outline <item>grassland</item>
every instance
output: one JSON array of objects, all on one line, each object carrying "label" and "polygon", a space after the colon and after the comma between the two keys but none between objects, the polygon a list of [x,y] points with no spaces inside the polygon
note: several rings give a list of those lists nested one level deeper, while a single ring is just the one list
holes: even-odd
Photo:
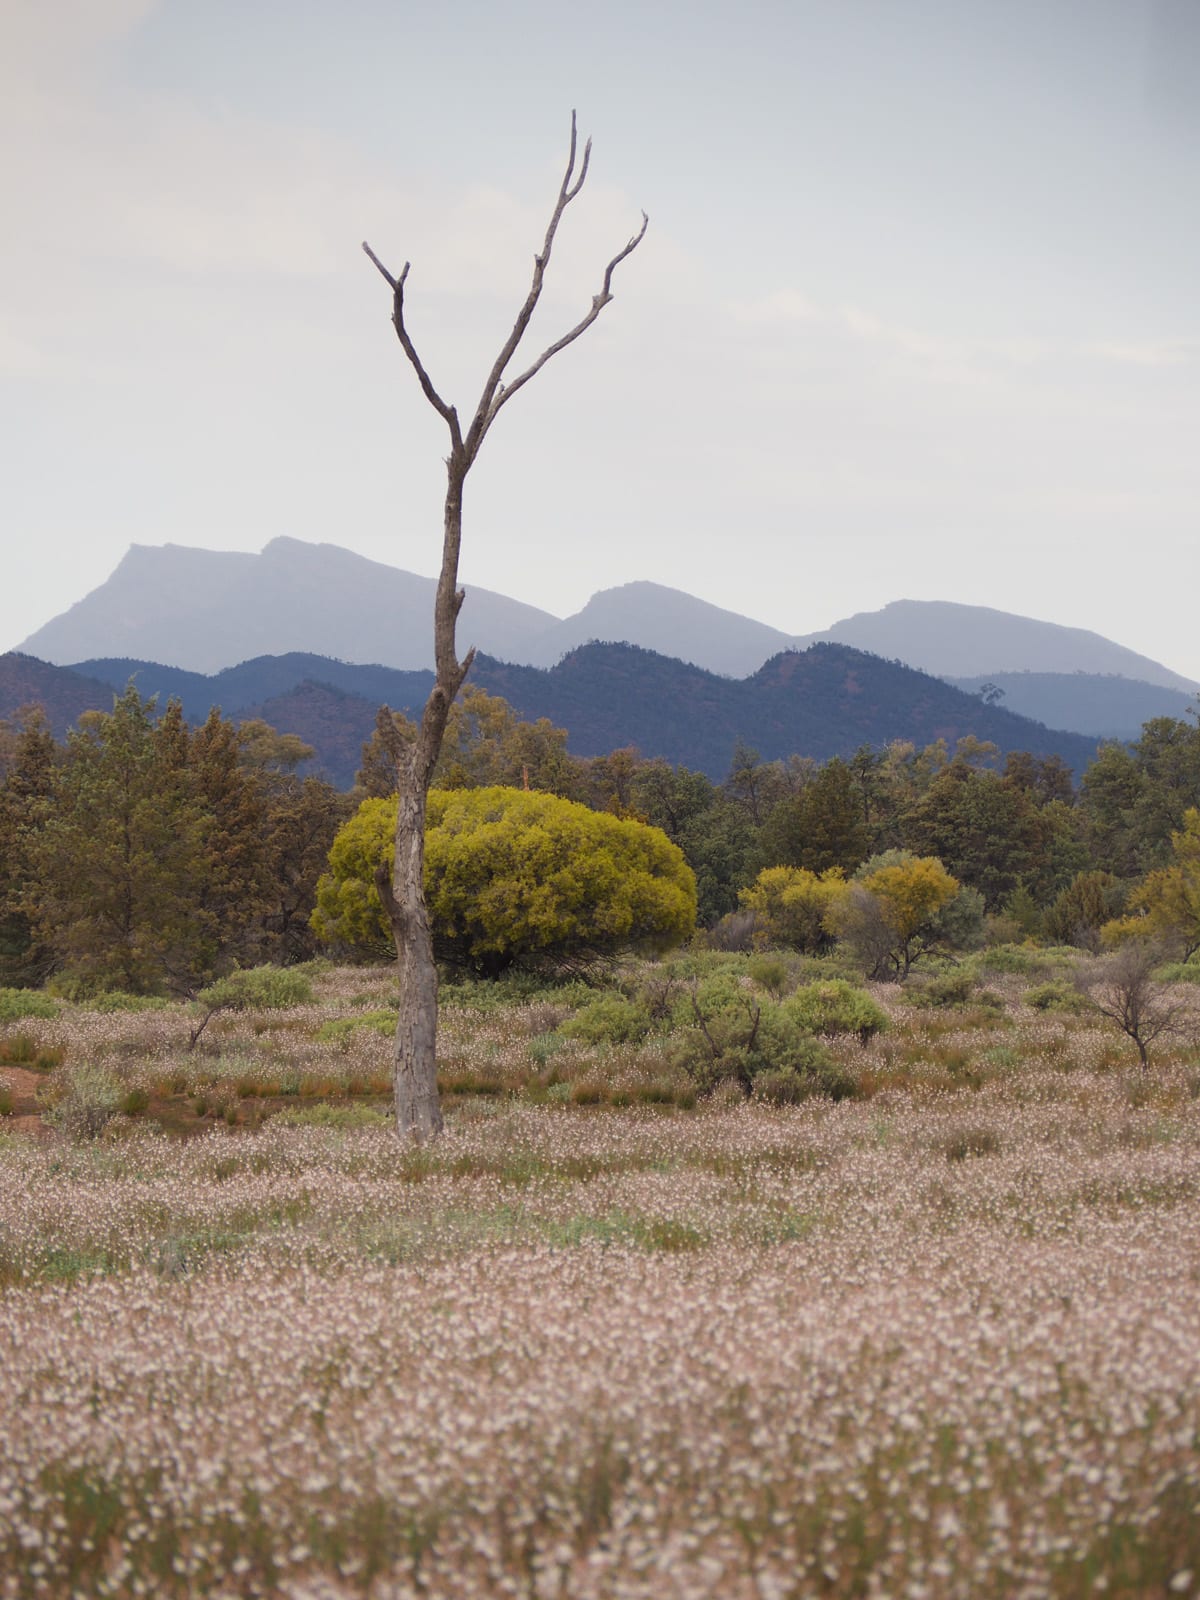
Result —
[{"label": "grassland", "polygon": [[[449,1132],[432,1149],[400,1149],[386,1122],[391,981],[386,971],[318,970],[310,1004],[216,1016],[193,1049],[187,1006],[111,1010],[61,1002],[0,1024],[0,1597],[165,1595],[651,1597],[1168,1595],[1200,1592],[1200,1059],[1186,1034],[1139,1071],[1132,1045],[1054,992],[1055,961],[1013,952],[951,1004],[873,988],[890,1024],[865,1044],[848,1035],[826,1045],[857,1092],[783,1107],[696,1092],[665,1029],[625,1043],[587,1043],[563,1030],[589,990],[469,987],[447,995],[441,1040]],[[54,1111],[89,1072],[107,1105],[94,1138]],[[746,962],[728,970],[752,994]]]}]

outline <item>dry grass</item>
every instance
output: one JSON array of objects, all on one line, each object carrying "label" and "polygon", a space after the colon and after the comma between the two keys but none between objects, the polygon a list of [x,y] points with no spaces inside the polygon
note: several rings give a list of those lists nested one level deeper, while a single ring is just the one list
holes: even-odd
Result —
[{"label": "dry grass", "polygon": [[[223,1020],[210,1055],[188,1055],[182,1011],[21,1020],[36,1049],[64,1055],[40,1074],[47,1085],[79,1059],[102,1063],[149,1103],[92,1143],[0,1134],[0,1597],[165,1595],[655,1597],[1170,1595],[1200,1590],[1200,1082],[1186,1051],[1143,1076],[1110,1034],[1079,1018],[1029,1011],[1008,981],[1000,1020],[916,1010],[882,990],[894,1027],[867,1045],[836,1043],[864,1097],[774,1110],[753,1105],[680,1107],[660,1043],[608,1051],[538,1045],[554,1033],[549,1001],[446,1014],[444,1070],[477,1086],[451,1102],[448,1136],[430,1151],[403,1151],[370,1114],[372,1076],[386,1075],[388,1039],[364,1026],[321,1044],[322,1024],[386,1004],[386,978],[330,973],[313,1008]],[[324,1094],[344,1107],[323,1126],[302,1123]],[[223,1097],[241,1121],[194,1111],[192,1100]],[[266,1116],[283,1103],[302,1113],[299,1127]],[[174,1111],[194,1137],[167,1137]],[[636,1101],[656,1081],[663,1101]]]}]

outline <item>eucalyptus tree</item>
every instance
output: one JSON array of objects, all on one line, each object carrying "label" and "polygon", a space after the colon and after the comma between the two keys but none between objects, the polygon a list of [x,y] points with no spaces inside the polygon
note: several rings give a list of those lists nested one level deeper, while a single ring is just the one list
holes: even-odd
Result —
[{"label": "eucalyptus tree", "polygon": [[465,482],[486,437],[501,410],[556,355],[584,334],[611,300],[614,272],[642,241],[649,221],[644,211],[640,228],[606,264],[600,288],[585,315],[507,382],[505,376],[524,338],[541,295],[557,231],[567,207],[579,196],[588,175],[592,142],[588,140],[579,159],[575,115],[572,111],[568,160],[540,250],[535,256],[530,289],[485,381],[465,430],[456,407],[441,396],[414,345],[405,320],[405,288],[411,263],[394,276],[365,241],[362,247],[391,289],[393,329],[426,399],[446,424],[450,442],[444,510],[442,557],[434,608],[435,681],[418,725],[395,721],[386,707],[381,709],[378,728],[395,769],[398,801],[393,869],[382,868],[377,883],[397,950],[399,969],[399,1008],[395,1047],[394,1080],[397,1131],[401,1138],[423,1139],[436,1136],[442,1125],[436,1078],[437,976],[424,889],[424,839],[427,795],[441,748],[449,711],[473,663],[473,647],[459,659],[455,627],[466,593],[457,585]]}]

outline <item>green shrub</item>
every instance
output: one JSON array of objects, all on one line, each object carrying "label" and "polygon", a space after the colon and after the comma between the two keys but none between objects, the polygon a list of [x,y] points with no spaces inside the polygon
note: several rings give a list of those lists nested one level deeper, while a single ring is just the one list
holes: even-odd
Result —
[{"label": "green shrub", "polygon": [[6,1117],[13,1114],[14,1106],[11,1083],[8,1079],[0,1076],[0,1116]]},{"label": "green shrub", "polygon": [[670,1026],[687,1027],[695,1024],[698,1010],[701,1016],[732,1010],[742,1010],[746,1005],[762,1003],[745,981],[746,961],[738,960],[735,965],[727,962],[711,968],[704,974],[681,984],[674,992],[669,1011]]},{"label": "green shrub", "polygon": [[47,1098],[51,1101],[45,1113],[45,1120],[74,1140],[95,1139],[118,1112],[126,1092],[120,1082],[105,1067],[85,1061],[67,1070],[51,1082]]},{"label": "green shrub", "polygon": [[1022,945],[1002,944],[985,949],[974,956],[972,962],[977,971],[1025,976],[1039,974],[1044,970],[1045,962],[1042,952]]},{"label": "green shrub", "polygon": [[765,989],[777,1000],[781,998],[787,986],[790,977],[788,965],[781,957],[765,953],[751,955],[747,968],[748,974],[754,983]]},{"label": "green shrub", "polygon": [[210,1009],[245,1010],[277,1010],[311,1003],[315,997],[309,976],[298,969],[264,965],[259,967],[234,971],[202,990],[197,997],[200,1003]]},{"label": "green shrub", "polygon": [[[695,930],[696,880],[681,851],[661,830],[631,819],[621,819],[545,792],[493,786],[472,789],[438,789],[429,794],[425,843],[425,894],[438,958],[488,977],[517,965],[559,968],[634,948],[661,950],[677,945]],[[388,943],[389,931],[375,885],[375,874],[393,855],[397,801],[372,797],[340,828],[329,853],[330,870],[320,880],[311,924],[320,939],[368,954]]]},{"label": "green shrub", "polygon": [[864,1043],[887,1027],[887,1015],[866,992],[843,979],[833,978],[809,983],[799,988],[783,1003],[786,1013],[806,1033],[830,1036],[854,1034]]},{"label": "green shrub", "polygon": [[531,1058],[539,1067],[543,1067],[564,1048],[566,1041],[554,1031],[533,1036],[529,1039],[527,1048]]},{"label": "green shrub", "polygon": [[756,1075],[753,1084],[753,1097],[770,1104],[796,1104],[815,1097],[823,1097],[838,1101],[853,1097],[857,1091],[857,1083],[853,1076],[835,1060],[824,1045],[812,1037],[803,1039],[789,1060],[784,1066],[767,1068]]},{"label": "green shrub", "polygon": [[58,1015],[59,1007],[51,997],[40,991],[8,988],[0,988],[0,1023],[30,1018],[52,1018]]},{"label": "green shrub", "polygon": [[1176,962],[1166,963],[1155,971],[1155,980],[1166,983],[1177,983],[1200,984],[1200,963],[1194,957],[1185,962]]},{"label": "green shrub", "polygon": [[316,1042],[337,1044],[345,1048],[354,1032],[361,1030],[367,1030],[388,1038],[395,1033],[397,1024],[397,1013],[388,1009],[355,1013],[353,1016],[330,1019],[320,1024],[314,1036]]},{"label": "green shrub", "polygon": [[804,1034],[784,1008],[744,987],[732,973],[719,973],[697,984],[675,1010],[677,1028],[670,1051],[674,1064],[684,1070],[701,1093],[710,1093],[722,1082],[735,1082],[744,1094],[751,1094],[756,1078],[764,1071],[785,1069],[810,1058],[815,1042]]},{"label": "green shrub", "polygon": [[510,971],[495,979],[483,979],[464,975],[448,968],[447,973],[439,988],[439,1005],[447,1009],[476,1011],[489,1013],[515,1006],[543,1003],[569,1008],[586,1004],[596,995],[595,987],[579,977],[564,978],[522,970]]},{"label": "green shrub", "polygon": [[947,1008],[965,1005],[973,999],[976,986],[971,972],[960,969],[954,969],[928,978],[914,991],[913,999],[921,1005],[937,1008]]},{"label": "green shrub", "polygon": [[640,1042],[650,1030],[650,1017],[644,1006],[619,994],[608,994],[596,998],[560,1026],[558,1031],[563,1037],[591,1044],[627,1044]]},{"label": "green shrub", "polygon": [[994,1046],[983,1053],[982,1059],[985,1065],[994,1070],[1007,1072],[1019,1067],[1021,1063],[1021,1055],[1010,1046]]},{"label": "green shrub", "polygon": [[139,1115],[145,1112],[149,1104],[149,1096],[146,1090],[136,1087],[129,1090],[121,1099],[119,1108],[122,1114],[129,1116]]},{"label": "green shrub", "polygon": [[121,1013],[130,1013],[164,1009],[171,1003],[161,996],[137,995],[115,990],[102,992],[83,1003],[85,1008],[102,1014]]},{"label": "green shrub", "polygon": [[1086,1009],[1086,1003],[1078,992],[1070,986],[1060,981],[1053,981],[1035,987],[1025,992],[1024,999],[1025,1003],[1036,1010],[1077,1014]]}]

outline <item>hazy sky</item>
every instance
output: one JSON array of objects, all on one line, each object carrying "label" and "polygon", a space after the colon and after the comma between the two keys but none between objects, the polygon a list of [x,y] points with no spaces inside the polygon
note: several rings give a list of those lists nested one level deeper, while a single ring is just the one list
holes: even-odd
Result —
[{"label": "hazy sky", "polygon": [[327,541],[426,575],[439,560],[445,426],[423,401],[391,330],[389,292],[358,249],[365,237],[394,269],[410,258],[409,325],[440,391],[467,413],[521,300],[561,170],[572,105],[595,142],[590,182],[567,216],[535,333],[546,343],[583,313],[604,264],[648,210],[651,228],[598,324],[504,410],[467,485],[462,576],[565,616],[599,588],[647,577],[799,633],[901,597],[968,601],[1095,629],[1200,679],[1200,297],[1200,4],[1195,0],[639,0],[457,0],[0,0],[0,204],[0,405],[2,413],[0,648],[9,648],[107,577],[131,542],[255,550],[277,534]]}]

